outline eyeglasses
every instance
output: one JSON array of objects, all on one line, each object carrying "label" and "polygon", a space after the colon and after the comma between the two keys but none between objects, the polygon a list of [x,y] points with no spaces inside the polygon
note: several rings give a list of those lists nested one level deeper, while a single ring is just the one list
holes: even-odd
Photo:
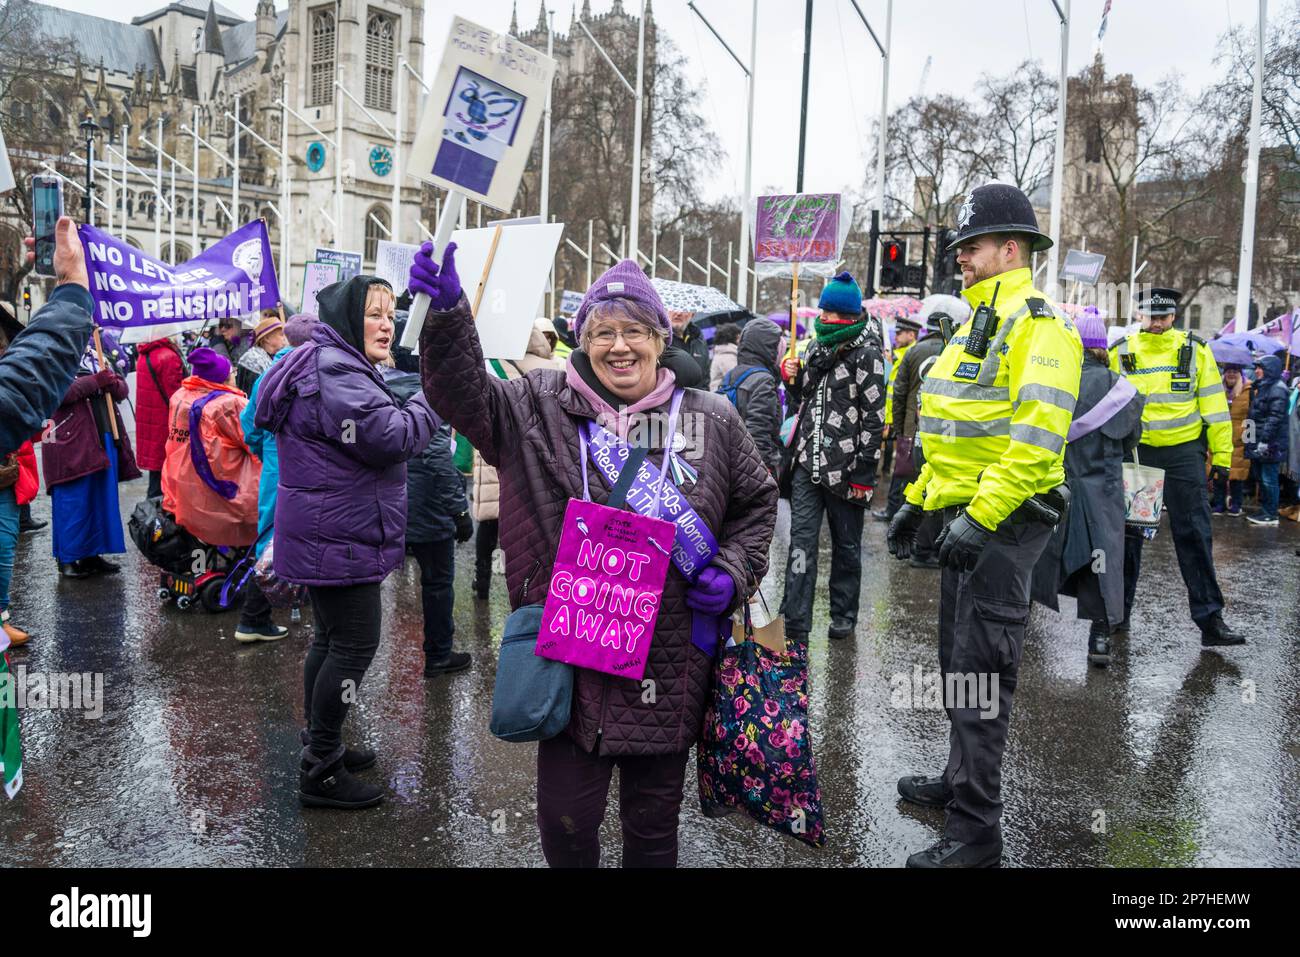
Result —
[{"label": "eyeglasses", "polygon": [[642,326],[632,326],[622,330],[606,329],[591,334],[587,337],[588,343],[605,349],[612,348],[617,338],[621,337],[628,346],[641,346],[656,335],[650,330]]}]

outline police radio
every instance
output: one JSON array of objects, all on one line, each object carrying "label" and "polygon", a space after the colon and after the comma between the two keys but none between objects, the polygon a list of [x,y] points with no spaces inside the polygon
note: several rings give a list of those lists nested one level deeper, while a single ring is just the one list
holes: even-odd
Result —
[{"label": "police radio", "polygon": [[970,331],[967,336],[964,351],[975,358],[984,359],[988,350],[989,340],[996,330],[998,323],[995,306],[1000,286],[1000,281],[995,287],[991,301],[978,307],[973,317]]},{"label": "police radio", "polygon": [[1187,378],[1190,374],[1190,367],[1193,354],[1193,346],[1189,338],[1179,349],[1177,368],[1174,378]]}]

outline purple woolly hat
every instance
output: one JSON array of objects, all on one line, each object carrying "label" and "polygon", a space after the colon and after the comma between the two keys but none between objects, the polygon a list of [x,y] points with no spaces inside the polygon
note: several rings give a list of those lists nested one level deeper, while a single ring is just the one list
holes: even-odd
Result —
[{"label": "purple woolly hat", "polygon": [[319,321],[317,317],[309,314],[299,313],[290,317],[284,328],[287,341],[291,347],[296,347],[306,342],[310,339],[313,326]]},{"label": "purple woolly hat", "polygon": [[231,364],[226,357],[207,347],[199,347],[190,352],[188,358],[193,374],[209,382],[220,384],[226,384],[230,376]]},{"label": "purple woolly hat", "polygon": [[1097,348],[1106,349],[1108,345],[1106,324],[1098,315],[1082,314],[1074,321],[1084,348]]},{"label": "purple woolly hat", "polygon": [[580,341],[582,327],[591,309],[599,303],[616,299],[625,299],[638,303],[653,313],[660,328],[666,333],[668,342],[672,342],[672,327],[662,300],[645,274],[631,259],[625,259],[612,267],[594,281],[586,293],[572,323],[574,337]]}]

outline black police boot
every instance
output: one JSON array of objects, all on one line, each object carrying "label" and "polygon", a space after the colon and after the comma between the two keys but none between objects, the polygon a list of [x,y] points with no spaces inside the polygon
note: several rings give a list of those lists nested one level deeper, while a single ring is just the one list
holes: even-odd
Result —
[{"label": "black police boot", "polygon": [[987,843],[971,844],[959,842],[945,836],[936,845],[910,856],[905,864],[909,868],[992,868],[1001,867],[1001,857],[1003,846],[1001,838]]},{"label": "black police boot", "polygon": [[920,806],[934,808],[944,808],[952,796],[952,792],[946,785],[942,776],[929,776],[915,775],[900,778],[897,785],[899,794],[903,799]]},{"label": "black police boot", "polygon": [[305,807],[349,809],[362,809],[375,806],[382,802],[384,795],[384,788],[358,780],[345,768],[343,758],[344,750],[341,746],[330,758],[320,759],[304,749],[300,774],[300,803]]},{"label": "black police boot", "polygon": [[1092,622],[1089,635],[1088,658],[1089,662],[1099,667],[1106,667],[1112,660],[1109,636],[1109,627],[1106,621],[1101,620]]},{"label": "black police boot", "polygon": [[833,620],[828,630],[828,637],[831,639],[845,639],[853,636],[855,632],[855,624],[851,622]]},{"label": "black police boot", "polygon": [[1198,623],[1201,629],[1201,643],[1203,647],[1231,646],[1245,644],[1247,640],[1245,636],[1232,630],[1223,620],[1221,613],[1216,611],[1202,622]]},{"label": "black police boot", "polygon": [[1131,611],[1126,608],[1124,619],[1111,630],[1111,636],[1124,635],[1128,635],[1130,628],[1130,619]]}]

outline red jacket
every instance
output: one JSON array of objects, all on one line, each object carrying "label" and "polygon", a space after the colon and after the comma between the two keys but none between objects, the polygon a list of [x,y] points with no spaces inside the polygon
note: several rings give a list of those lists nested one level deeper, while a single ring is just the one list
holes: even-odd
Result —
[{"label": "red jacket", "polygon": [[36,497],[39,487],[39,480],[36,455],[32,441],[27,441],[15,451],[19,466],[19,476],[14,488],[17,502],[20,506],[29,503]]},{"label": "red jacket", "polygon": [[136,439],[135,448],[137,464],[142,470],[161,471],[165,460],[168,423],[168,410],[171,397],[180,387],[185,374],[184,365],[177,347],[167,338],[141,344],[138,349],[136,396]]}]

